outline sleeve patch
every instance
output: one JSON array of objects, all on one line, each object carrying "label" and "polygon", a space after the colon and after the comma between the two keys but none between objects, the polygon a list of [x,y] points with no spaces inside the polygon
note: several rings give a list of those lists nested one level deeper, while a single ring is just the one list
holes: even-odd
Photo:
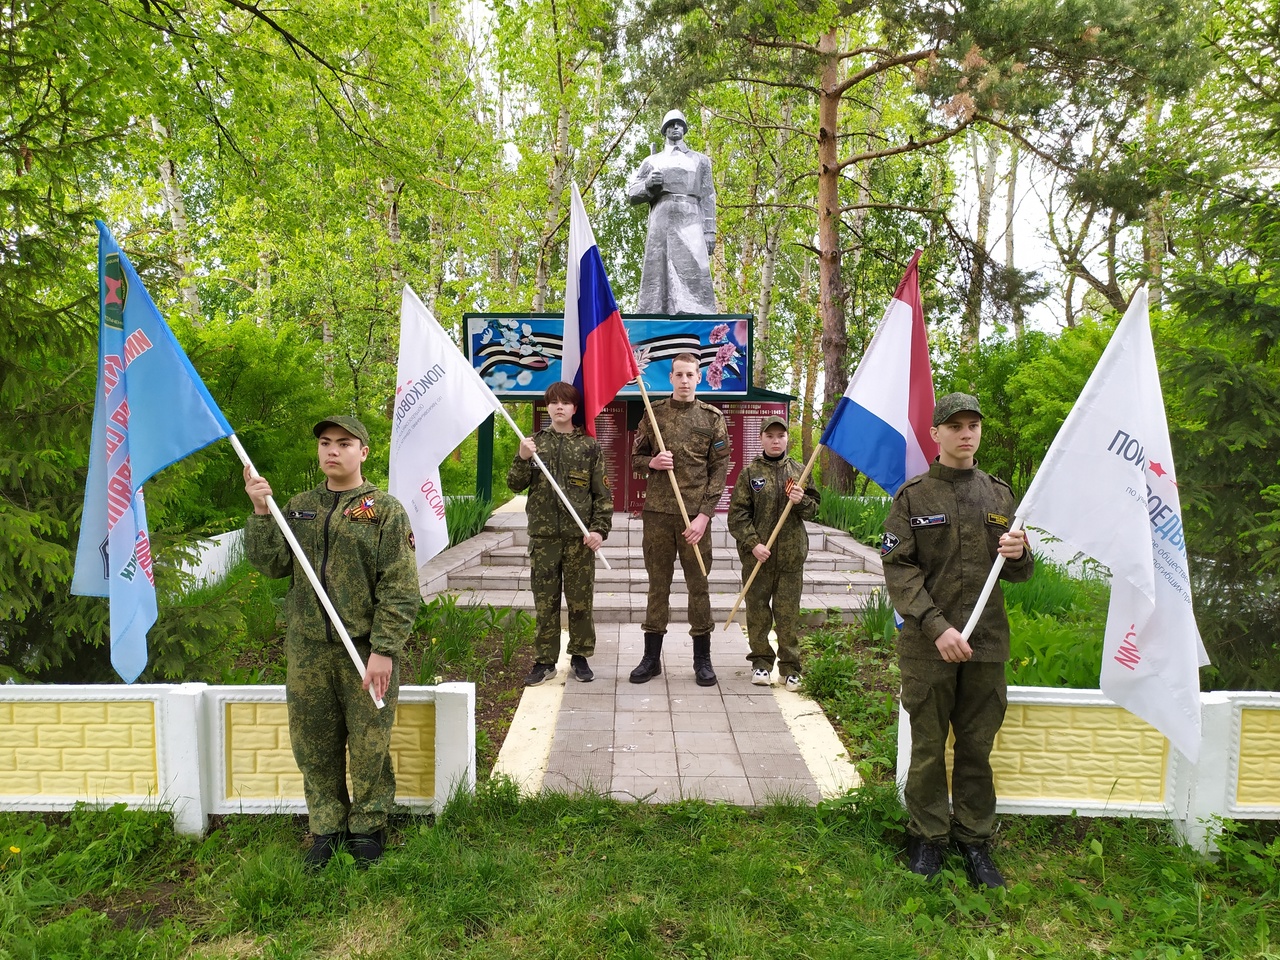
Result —
[{"label": "sleeve patch", "polygon": [[881,548],[880,552],[882,556],[889,554],[900,543],[900,539],[894,534],[886,532],[882,537]]}]

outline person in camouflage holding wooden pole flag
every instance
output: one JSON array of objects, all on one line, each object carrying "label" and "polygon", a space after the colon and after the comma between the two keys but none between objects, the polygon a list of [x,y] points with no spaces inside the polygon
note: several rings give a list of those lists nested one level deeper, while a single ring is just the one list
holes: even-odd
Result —
[{"label": "person in camouflage holding wooden pole flag", "polygon": [[[776,655],[768,640],[771,630],[776,631],[778,671],[787,690],[799,690],[802,676],[799,642],[800,611],[805,563],[809,547],[805,521],[816,517],[820,501],[819,490],[804,485],[804,467],[787,455],[789,432],[787,422],[779,416],[766,417],[760,428],[762,452],[739,473],[733,489],[728,516],[729,531],[737,543],[744,583],[756,563],[764,565],[746,592],[749,659],[753,667],[752,684],[769,686]],[[785,512],[786,520],[770,548],[766,542]]]}]

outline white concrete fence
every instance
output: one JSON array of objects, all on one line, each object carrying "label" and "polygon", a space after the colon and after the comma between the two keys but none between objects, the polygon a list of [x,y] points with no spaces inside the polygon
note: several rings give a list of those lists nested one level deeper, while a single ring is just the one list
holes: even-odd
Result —
[{"label": "white concrete fence", "polygon": [[[1000,813],[1161,818],[1171,821],[1183,840],[1204,851],[1212,844],[1215,819],[1280,819],[1280,692],[1217,692],[1201,694],[1203,738],[1199,763],[1191,764],[1155,729],[1114,704],[1098,690],[1010,687],[1005,722],[996,740],[992,758]],[[900,706],[897,775],[901,791],[912,754],[909,720]]]},{"label": "white concrete fence", "polygon": [[[284,686],[217,686],[189,683],[177,685],[0,685],[0,809],[40,811],[69,809],[80,802],[109,804],[121,801],[134,808],[172,809],[177,831],[199,835],[206,829],[209,814],[305,812],[302,783],[290,748]],[[446,683],[431,687],[401,686],[391,752],[397,776],[397,802],[414,811],[437,813],[455,792],[475,790],[475,686],[470,683]]]}]

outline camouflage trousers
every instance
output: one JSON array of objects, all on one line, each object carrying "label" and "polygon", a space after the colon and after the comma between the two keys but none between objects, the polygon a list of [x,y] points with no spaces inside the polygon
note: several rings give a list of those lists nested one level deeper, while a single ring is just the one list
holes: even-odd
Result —
[{"label": "camouflage trousers", "polygon": [[[680,559],[688,591],[688,614],[691,636],[709,635],[714,628],[711,612],[708,580],[698,566],[693,547],[686,542],[683,536],[685,525],[680,515],[645,511],[643,515],[643,531],[642,546],[648,580],[647,608],[643,626],[644,632],[665,633],[670,619],[669,600],[676,559]],[[701,553],[708,572],[712,569],[711,531],[710,525],[696,548]]]},{"label": "camouflage trousers", "polygon": [[[311,832],[318,835],[343,831],[366,834],[384,827],[395,800],[395,778],[390,755],[390,739],[398,700],[399,662],[394,667],[383,710],[378,710],[368,692],[362,689],[360,677],[342,643],[300,639],[287,642],[286,695],[293,755],[302,774]],[[367,640],[356,640],[355,646],[366,663],[371,650]]]},{"label": "camouflage trousers", "polygon": [[[755,669],[772,670],[775,660],[774,652],[769,640],[770,629],[775,629],[777,638],[777,660],[782,677],[802,674],[798,637],[803,576],[803,566],[784,569],[779,554],[775,553],[759,569],[745,597],[746,621],[750,652],[747,657]],[[757,563],[751,552],[740,550],[743,584],[750,576]]]},{"label": "camouflage trousers", "polygon": [[536,630],[534,644],[534,657],[536,663],[555,664],[559,658],[561,638],[561,593],[567,603],[569,636],[568,653],[572,656],[592,657],[596,641],[593,617],[593,603],[596,555],[579,538],[530,537],[529,549],[531,564],[531,584],[536,610]]},{"label": "camouflage trousers", "polygon": [[[909,815],[909,833],[927,841],[944,842],[950,837],[967,844],[988,841],[994,832],[996,799],[990,757],[994,739],[1003,722],[1008,699],[1004,662],[972,661],[954,664],[939,660],[900,658],[903,706],[909,714],[912,744],[904,798]],[[946,756],[949,729],[955,736],[949,807]]]}]

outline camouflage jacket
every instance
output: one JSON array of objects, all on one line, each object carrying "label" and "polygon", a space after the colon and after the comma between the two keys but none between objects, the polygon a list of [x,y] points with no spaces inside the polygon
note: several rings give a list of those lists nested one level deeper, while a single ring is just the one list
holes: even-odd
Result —
[{"label": "camouflage jacket", "polygon": [[[673,452],[675,476],[691,521],[699,512],[711,517],[724,493],[731,454],[731,446],[723,415],[717,408],[698,400],[680,401],[665,397],[652,405],[667,450]],[[669,480],[663,474],[667,471],[650,471],[648,463],[659,450],[654,441],[647,412],[641,421],[633,449],[633,470],[647,482],[644,510],[678,515],[680,510]]]},{"label": "camouflage jacket", "polygon": [[[607,537],[612,527],[613,504],[604,469],[604,454],[596,439],[587,435],[579,426],[572,433],[562,434],[550,428],[539,431],[534,437],[539,456],[588,529]],[[508,485],[513,492],[529,491],[526,507],[529,537],[581,538],[581,531],[545,476],[532,459],[522,460],[517,451],[507,477]]]},{"label": "camouflage jacket", "polygon": [[[946,467],[935,461],[927,472],[907,481],[896,493],[886,523],[881,549],[885,580],[893,605],[905,622],[898,639],[899,656],[917,659],[940,659],[934,642],[949,626],[962,631],[998,554],[998,538],[1008,530],[1015,511],[1015,501],[1009,485],[976,468],[964,470]],[[997,582],[970,639],[974,661],[1003,661],[1009,657],[1009,627],[1002,593]],[[1013,583],[1030,579],[1035,565],[1029,548],[1018,561],[1006,561],[999,578]]]},{"label": "camouflage jacket", "polygon": [[[767,542],[788,502],[787,493],[788,482],[798,481],[804,467],[786,455],[773,462],[761,454],[740,472],[733,488],[728,515],[728,527],[743,556],[748,556],[756,545]],[[790,565],[802,564],[808,552],[808,536],[803,523],[817,514],[820,496],[816,489],[806,486],[804,498],[793,507],[770,552],[781,562]]]},{"label": "camouflage jacket", "polygon": [[[373,651],[389,656],[397,656],[407,639],[421,603],[410,523],[403,506],[393,497],[367,482],[350,491],[330,492],[324,484],[293,497],[282,512],[353,640],[368,638]],[[250,514],[245,528],[245,551],[252,565],[268,577],[293,577],[285,607],[289,639],[341,642],[303,570],[295,560],[280,529],[270,515]]]}]

